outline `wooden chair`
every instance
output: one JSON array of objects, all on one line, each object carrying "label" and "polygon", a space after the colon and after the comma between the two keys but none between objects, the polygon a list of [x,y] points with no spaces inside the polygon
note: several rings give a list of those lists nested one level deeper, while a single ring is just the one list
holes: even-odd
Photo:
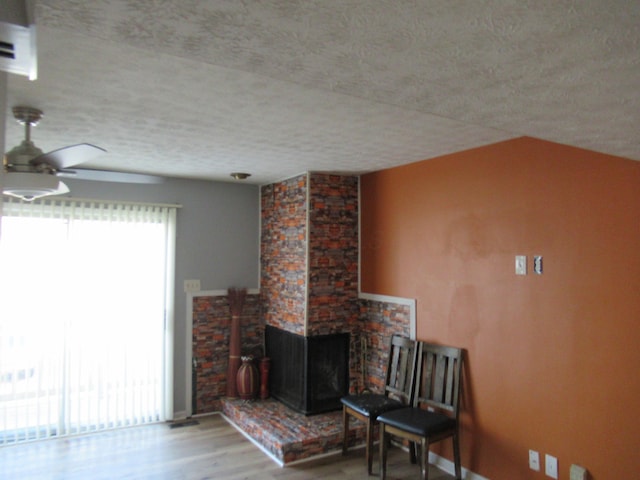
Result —
[{"label": "wooden chair", "polygon": [[387,449],[391,435],[414,442],[411,445],[413,458],[413,449],[420,445],[421,479],[428,480],[428,453],[430,444],[451,437],[453,442],[454,463],[456,479],[461,480],[458,416],[463,354],[463,349],[418,342],[418,357],[415,388],[411,406],[381,414],[378,418],[380,426],[380,478],[385,480],[386,472]]},{"label": "wooden chair", "polygon": [[343,455],[347,454],[349,426],[349,417],[352,416],[366,423],[366,457],[368,473],[372,474],[373,436],[374,425],[378,416],[382,413],[409,406],[415,375],[417,342],[401,336],[395,335],[391,337],[387,366],[385,385],[383,393],[365,393],[358,395],[351,395],[340,398],[343,405],[343,446],[342,451]]}]

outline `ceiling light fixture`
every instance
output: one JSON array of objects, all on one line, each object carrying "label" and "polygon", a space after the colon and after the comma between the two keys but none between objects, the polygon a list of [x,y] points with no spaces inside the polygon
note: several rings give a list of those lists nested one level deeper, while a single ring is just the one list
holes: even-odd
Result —
[{"label": "ceiling light fixture", "polygon": [[48,174],[37,174],[21,172],[5,172],[2,184],[2,194],[12,196],[27,201],[31,201],[38,198],[50,195],[58,195],[70,192],[69,188],[54,175]]},{"label": "ceiling light fixture", "polygon": [[250,173],[240,172],[234,172],[230,174],[231,177],[237,180],[244,180],[251,176],[251,174]]}]

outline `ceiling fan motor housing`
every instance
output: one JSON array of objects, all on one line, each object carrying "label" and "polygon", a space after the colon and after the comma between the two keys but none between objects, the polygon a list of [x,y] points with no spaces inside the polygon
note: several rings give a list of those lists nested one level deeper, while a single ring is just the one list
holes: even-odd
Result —
[{"label": "ceiling fan motor housing", "polygon": [[[42,164],[38,165],[35,165],[30,161],[43,154],[43,151],[37,147],[29,140],[23,140],[22,143],[6,153],[4,159],[5,171],[11,171],[43,173]],[[54,172],[45,172],[49,174]]]},{"label": "ceiling fan motor housing", "polygon": [[31,161],[43,154],[43,151],[32,142],[30,136],[30,128],[37,125],[43,116],[43,112],[36,108],[24,106],[14,106],[12,110],[14,117],[18,123],[25,126],[25,138],[22,143],[6,153],[4,160],[4,167],[7,172],[44,173],[55,173],[50,166],[33,164]]}]

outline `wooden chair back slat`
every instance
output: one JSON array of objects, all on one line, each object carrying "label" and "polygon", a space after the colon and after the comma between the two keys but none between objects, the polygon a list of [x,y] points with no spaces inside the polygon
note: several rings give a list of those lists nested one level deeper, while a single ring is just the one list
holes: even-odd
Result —
[{"label": "wooden chair back slat", "polygon": [[407,338],[398,336],[393,336],[391,342],[385,387],[385,393],[406,403],[409,404],[411,399],[414,375],[415,373],[415,358],[414,354],[417,347],[416,342]]},{"label": "wooden chair back slat", "polygon": [[461,364],[462,350],[457,348],[419,342],[417,381],[413,405],[417,407],[424,406],[453,413],[456,418],[458,413],[460,376],[461,376]]}]

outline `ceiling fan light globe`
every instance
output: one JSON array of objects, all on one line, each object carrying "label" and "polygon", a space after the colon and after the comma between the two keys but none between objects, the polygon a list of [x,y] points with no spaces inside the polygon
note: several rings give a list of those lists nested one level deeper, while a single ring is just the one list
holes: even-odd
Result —
[{"label": "ceiling fan light globe", "polygon": [[69,192],[69,188],[54,175],[17,172],[8,172],[4,174],[3,183],[3,194],[21,199],[27,201],[31,201],[41,197],[52,195],[60,195]]}]

